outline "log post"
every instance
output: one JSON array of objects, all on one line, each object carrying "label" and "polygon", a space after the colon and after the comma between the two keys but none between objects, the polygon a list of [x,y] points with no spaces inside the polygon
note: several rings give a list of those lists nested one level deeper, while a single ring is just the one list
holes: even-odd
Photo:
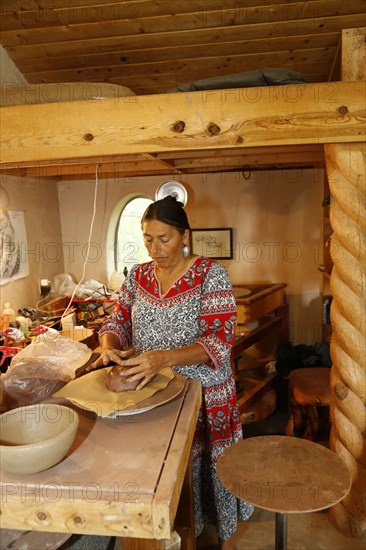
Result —
[{"label": "log post", "polygon": [[[347,537],[362,538],[366,533],[366,503],[364,494],[366,483],[366,376],[366,316],[365,309],[366,287],[366,176],[365,172],[366,154],[366,143],[325,145],[326,168],[332,198],[330,212],[330,220],[333,231],[331,249],[331,255],[334,263],[330,281],[333,298],[331,309],[332,336],[330,346],[332,361],[330,384],[332,427],[330,437],[330,446],[344,461],[350,469],[353,481],[350,492],[343,501],[330,509],[329,518],[333,525]],[[342,80],[365,80],[366,28],[344,30],[342,34]]]}]

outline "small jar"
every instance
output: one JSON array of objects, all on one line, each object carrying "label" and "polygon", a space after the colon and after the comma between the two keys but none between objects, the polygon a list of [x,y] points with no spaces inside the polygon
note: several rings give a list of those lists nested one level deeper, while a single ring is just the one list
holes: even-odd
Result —
[{"label": "small jar", "polygon": [[9,317],[9,322],[14,322],[16,318],[16,316],[15,312],[12,308],[10,303],[8,302],[4,304],[4,308],[2,312],[3,315],[8,315]]}]

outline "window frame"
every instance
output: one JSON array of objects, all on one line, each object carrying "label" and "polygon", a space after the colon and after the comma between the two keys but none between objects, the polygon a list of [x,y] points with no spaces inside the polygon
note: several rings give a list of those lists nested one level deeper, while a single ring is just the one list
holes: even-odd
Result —
[{"label": "window frame", "polygon": [[[118,242],[119,244],[118,238],[119,228],[122,216],[124,211],[129,204],[134,201],[138,199],[144,199],[149,201],[152,203],[154,202],[151,197],[142,193],[134,193],[128,195],[123,198],[115,208],[114,217],[114,222],[112,221],[114,227],[113,236],[113,241],[112,245],[113,249],[113,261],[112,272],[121,273],[117,270],[118,264]],[[141,233],[141,244],[143,244],[143,238]]]}]

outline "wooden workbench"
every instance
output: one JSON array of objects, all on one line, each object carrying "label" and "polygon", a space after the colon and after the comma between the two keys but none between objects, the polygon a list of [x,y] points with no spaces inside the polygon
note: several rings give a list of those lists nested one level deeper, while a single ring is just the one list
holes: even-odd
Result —
[{"label": "wooden workbench", "polygon": [[[170,538],[190,457],[190,452],[201,399],[201,391],[199,381],[189,381],[185,390],[173,400],[159,407],[141,414],[110,419],[97,417],[94,413],[79,409],[80,423],[76,439],[66,458],[49,470],[37,474],[20,476],[1,471],[1,528],[125,537],[124,548],[155,549],[162,548],[161,540]],[[183,526],[190,529],[186,544],[181,548],[195,548],[194,525]],[[185,502],[184,509],[193,510],[193,502]]]}]

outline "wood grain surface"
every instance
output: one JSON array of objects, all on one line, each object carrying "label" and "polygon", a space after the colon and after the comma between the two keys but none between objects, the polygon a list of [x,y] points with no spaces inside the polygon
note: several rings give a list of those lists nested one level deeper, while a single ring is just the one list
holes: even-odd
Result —
[{"label": "wood grain surface", "polygon": [[220,479],[226,488],[235,495],[260,508],[276,512],[288,512],[295,513],[316,511],[328,508],[343,499],[350,489],[351,477],[346,465],[335,453],[320,445],[304,439],[284,436],[260,436],[243,440],[226,450],[218,460],[218,472]]},{"label": "wood grain surface", "polygon": [[168,403],[148,412],[133,416],[110,419],[98,418],[95,413],[79,411],[80,425],[75,442],[65,459],[56,466],[38,474],[23,476],[15,476],[1,471],[1,524],[2,528],[115,536],[151,539],[164,539],[170,536],[187,466],[201,398],[200,383],[192,381],[186,391]]}]

